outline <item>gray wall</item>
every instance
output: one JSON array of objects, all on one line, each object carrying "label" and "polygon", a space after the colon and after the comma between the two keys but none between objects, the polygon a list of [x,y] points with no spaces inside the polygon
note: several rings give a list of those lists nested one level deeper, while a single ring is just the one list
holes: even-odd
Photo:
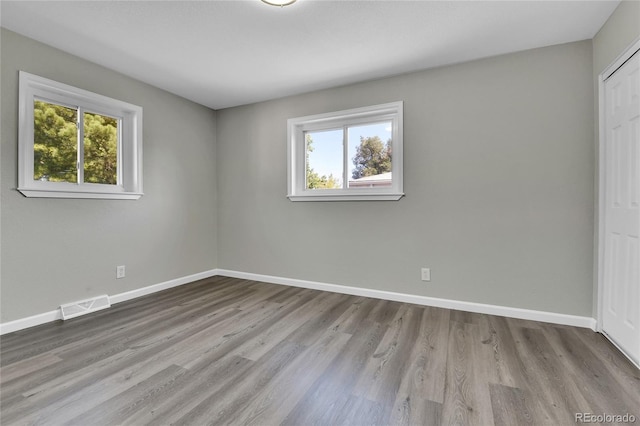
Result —
[{"label": "gray wall", "polygon": [[[413,294],[587,316],[592,315],[594,168],[592,50],[591,40],[538,49],[251,105],[218,111],[218,197],[219,268]],[[286,122],[287,118],[393,101],[404,100],[405,197],[398,202],[358,202],[292,203],[286,197]],[[421,283],[419,271],[423,266],[432,268],[432,283]]]},{"label": "gray wall", "polygon": [[[598,153],[599,139],[599,102],[598,85],[599,75],[627,48],[640,37],[640,1],[622,1],[593,39],[593,75],[595,99],[594,105],[595,143],[595,149]],[[598,198],[599,160],[596,156],[596,169],[594,174],[595,198],[595,220],[594,265],[593,312],[594,318],[597,314],[598,293],[597,289],[598,237]]]},{"label": "gray wall", "polygon": [[[1,323],[56,309],[61,304],[101,294],[115,294],[215,268],[217,259],[216,210],[216,128],[215,113],[209,109],[11,32],[2,29],[1,39],[2,91],[1,169],[1,264]],[[142,106],[144,110],[144,196],[139,200],[73,200],[24,198],[17,190],[17,129],[18,69]],[[127,266],[127,278],[115,281],[115,267],[122,264]]]},{"label": "gray wall", "polygon": [[628,47],[640,36],[640,2],[636,1],[622,1],[593,39],[593,69],[596,77],[608,66]]},{"label": "gray wall", "polygon": [[[590,316],[592,308],[595,151],[593,79],[639,34],[640,3],[623,1],[594,40],[544,48],[216,112],[3,29],[1,34],[2,92],[0,231],[1,323],[48,311],[63,303],[100,294],[115,294],[218,267],[228,269],[413,294]],[[144,106],[144,198],[136,201],[26,199],[17,192],[17,73],[19,69]],[[286,199],[286,118],[392,101],[405,100],[405,198],[397,202],[292,203]],[[429,284],[419,281],[419,267],[432,267],[433,281]],[[115,265],[127,265],[127,279],[115,281]]]}]

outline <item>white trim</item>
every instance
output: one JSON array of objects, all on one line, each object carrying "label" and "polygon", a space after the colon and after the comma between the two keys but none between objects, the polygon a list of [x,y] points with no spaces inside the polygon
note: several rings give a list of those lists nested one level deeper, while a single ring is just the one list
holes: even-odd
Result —
[{"label": "white trim", "polygon": [[598,214],[597,230],[594,233],[597,238],[596,245],[596,251],[597,255],[596,264],[597,293],[596,297],[597,301],[596,324],[595,330],[604,334],[602,330],[602,318],[604,287],[604,257],[605,201],[605,166],[605,147],[606,135],[605,110],[606,106],[604,85],[606,80],[640,49],[640,36],[634,41],[598,76],[598,121],[599,125],[598,146],[598,156],[596,159],[596,166],[598,170]]},{"label": "white trim", "polygon": [[630,44],[615,60],[607,67],[605,69],[600,75],[603,81],[607,79],[625,63],[636,51],[640,50],[640,36],[635,41]]},{"label": "white trim", "polygon": [[415,304],[500,316],[587,328],[595,330],[596,322],[594,318],[550,312],[462,301],[378,290],[325,283],[243,272],[222,269],[218,269],[218,275],[265,282],[332,292]]},{"label": "white trim", "polygon": [[394,201],[398,200],[404,196],[404,193],[376,194],[359,194],[351,193],[346,195],[326,195],[322,194],[316,195],[288,195],[288,198],[292,201]]},{"label": "white trim", "polygon": [[[178,278],[153,285],[114,295],[109,297],[111,304],[115,304],[178,286],[190,283],[199,280],[219,275],[217,269],[214,269]],[[9,333],[36,326],[62,319],[60,308],[55,310],[0,324],[0,335]]]},{"label": "white trim", "polygon": [[139,199],[144,193],[126,192],[93,192],[87,191],[79,192],[63,190],[33,190],[19,187],[17,190],[27,197],[46,198],[62,198],[85,199],[109,199],[132,200]]},{"label": "white trim", "polygon": [[60,309],[55,309],[57,310],[50,311],[25,318],[23,318],[5,323],[0,324],[0,335],[2,335],[13,332],[51,322],[58,320],[62,320],[62,317]]},{"label": "white trim", "polygon": [[596,167],[598,170],[598,205],[596,206],[598,213],[597,229],[595,230],[594,235],[597,239],[595,243],[597,258],[595,268],[596,266],[595,276],[597,280],[596,309],[596,330],[602,332],[602,301],[604,273],[604,231],[605,227],[604,218],[605,194],[603,190],[605,183],[605,167],[603,167],[605,156],[605,146],[604,141],[606,137],[606,132],[604,124],[605,105],[604,94],[604,74],[600,74],[598,81],[598,93],[599,101],[598,120],[599,124],[598,147],[598,153],[596,159]]},{"label": "white trim", "polygon": [[[403,187],[403,101],[397,101],[383,104],[287,119],[287,178],[288,182],[287,191],[287,197],[292,201],[354,201],[371,200],[394,201],[404,196]],[[343,154],[343,188],[316,190],[306,190],[306,145],[305,132],[332,129],[343,129],[343,142],[346,141],[347,127],[358,124],[373,123],[390,122],[391,126],[393,158],[391,166],[392,179],[390,187],[358,188],[348,188],[348,156]],[[348,146],[344,142],[343,149],[347,152]]]},{"label": "white trim", "polygon": [[199,280],[219,275],[217,269],[213,269],[207,271],[178,278],[127,292],[118,294],[110,297],[112,303],[118,303],[161,291],[171,288],[190,283]]},{"label": "white trim", "polygon": [[[244,272],[222,269],[213,269],[207,271],[178,278],[109,297],[112,304],[115,304],[203,279],[215,276],[223,276],[325,291],[422,305],[515,318],[573,326],[588,328],[596,331],[596,320],[592,318],[558,313],[454,300],[348,286]],[[0,324],[0,335],[63,319],[59,309]]]},{"label": "white trim", "polygon": [[[18,153],[18,190],[26,197],[68,198],[126,199],[133,200],[140,198],[143,194],[142,175],[143,111],[142,107],[114,99],[25,72],[19,71]],[[34,179],[34,103],[36,99],[77,109],[78,117],[78,181],[73,183],[69,182],[43,182]],[[85,112],[95,113],[118,119],[118,177],[116,185],[86,183],[83,178],[82,159],[83,148],[82,139],[83,129],[82,122]]]}]

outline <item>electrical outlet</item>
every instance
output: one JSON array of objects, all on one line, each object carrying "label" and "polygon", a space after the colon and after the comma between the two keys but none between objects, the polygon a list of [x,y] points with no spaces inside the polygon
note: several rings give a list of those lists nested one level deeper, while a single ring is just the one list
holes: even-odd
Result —
[{"label": "electrical outlet", "polygon": [[126,278],[125,277],[125,266],[123,265],[119,266],[117,266],[116,277],[118,279]]},{"label": "electrical outlet", "polygon": [[431,275],[430,268],[422,268],[421,271],[421,280],[424,281],[431,281]]}]

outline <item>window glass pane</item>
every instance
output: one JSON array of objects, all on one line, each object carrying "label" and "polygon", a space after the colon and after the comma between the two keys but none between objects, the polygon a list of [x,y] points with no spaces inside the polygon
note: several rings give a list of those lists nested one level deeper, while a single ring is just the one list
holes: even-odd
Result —
[{"label": "window glass pane", "polygon": [[34,180],[58,182],[66,182],[77,183],[77,110],[63,106],[34,99]]},{"label": "window glass pane", "polygon": [[363,188],[390,187],[392,183],[391,167],[392,163],[392,121],[354,126],[348,127],[348,153],[349,157],[348,188]]},{"label": "window glass pane", "polygon": [[342,187],[343,177],[344,152],[343,145],[343,129],[333,129],[335,130],[317,131],[313,131],[305,132],[306,152],[306,189],[334,189]]},{"label": "window glass pane", "polygon": [[94,113],[84,112],[84,183],[91,183],[106,184],[117,185],[117,169],[118,157],[117,153],[118,145],[118,129],[119,121],[118,119]]}]

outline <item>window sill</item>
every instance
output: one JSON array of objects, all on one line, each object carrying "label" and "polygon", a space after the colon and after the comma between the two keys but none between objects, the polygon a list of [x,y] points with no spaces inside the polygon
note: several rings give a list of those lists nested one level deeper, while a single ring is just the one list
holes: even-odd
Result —
[{"label": "window sill", "polygon": [[288,195],[288,197],[292,202],[327,201],[396,201],[403,197],[405,193],[387,193],[383,194],[362,194],[332,195],[328,194],[308,195]]},{"label": "window sill", "polygon": [[18,191],[22,193],[25,197],[32,198],[49,198],[94,199],[111,199],[134,200],[139,199],[144,193],[126,192],[98,192],[82,191],[48,190],[22,188],[18,188]]}]

